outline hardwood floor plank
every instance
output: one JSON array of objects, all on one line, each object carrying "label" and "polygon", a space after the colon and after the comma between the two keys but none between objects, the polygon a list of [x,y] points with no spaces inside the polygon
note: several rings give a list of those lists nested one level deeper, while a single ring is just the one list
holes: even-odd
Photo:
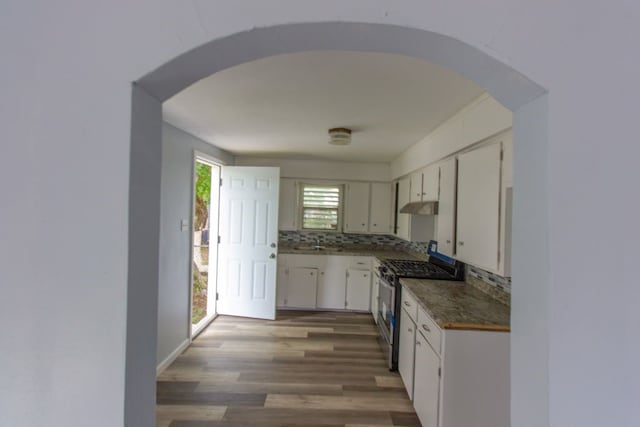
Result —
[{"label": "hardwood floor plank", "polygon": [[[273,425],[294,425],[309,426],[316,425],[343,426],[348,423],[362,423],[367,424],[384,423],[393,424],[388,411],[333,410],[300,409],[300,408],[285,409],[279,408],[229,408],[225,414],[223,421],[238,423],[260,420],[258,425],[262,426]],[[240,424],[229,424],[235,426]]]},{"label": "hardwood floor plank", "polygon": [[157,419],[157,427],[169,427],[174,419],[186,420],[218,421],[222,419],[226,410],[226,406],[196,405],[157,405],[156,411]]},{"label": "hardwood floor plank", "polygon": [[268,394],[264,406],[268,408],[292,408],[315,409],[350,410],[377,410],[383,405],[388,411],[409,411],[414,410],[411,402],[406,399],[390,399],[386,397],[335,396],[299,395]]},{"label": "hardwood floor plank", "polygon": [[162,427],[281,427],[285,426],[326,427],[379,427],[400,426],[411,427],[420,425],[398,374],[388,370],[385,356],[377,344],[377,330],[370,314],[335,312],[279,311],[275,321],[219,316],[157,379],[157,426]]}]

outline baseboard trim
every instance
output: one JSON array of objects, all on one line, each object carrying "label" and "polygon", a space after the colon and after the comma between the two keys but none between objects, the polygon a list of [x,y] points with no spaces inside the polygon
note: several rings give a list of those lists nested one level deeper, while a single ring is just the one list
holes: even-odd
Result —
[{"label": "baseboard trim", "polygon": [[178,356],[190,345],[190,339],[185,339],[171,354],[157,366],[156,371],[156,376],[158,376],[168,367],[173,363]]}]

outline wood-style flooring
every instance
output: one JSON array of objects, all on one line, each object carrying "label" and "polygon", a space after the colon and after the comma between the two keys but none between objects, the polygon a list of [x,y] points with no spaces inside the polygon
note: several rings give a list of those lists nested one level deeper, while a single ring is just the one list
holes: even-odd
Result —
[{"label": "wood-style flooring", "polygon": [[159,376],[157,384],[157,418],[159,427],[304,426],[310,427],[329,426],[360,427],[383,426],[421,426],[398,374],[387,369],[384,356],[376,341],[377,329],[370,314],[279,311],[275,322],[224,316],[218,317],[169,368]]}]

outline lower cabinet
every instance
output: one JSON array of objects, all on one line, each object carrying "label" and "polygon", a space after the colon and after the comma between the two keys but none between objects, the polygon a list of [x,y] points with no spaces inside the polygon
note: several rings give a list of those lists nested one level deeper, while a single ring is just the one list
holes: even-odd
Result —
[{"label": "lower cabinet", "polygon": [[403,307],[400,314],[399,350],[398,369],[410,399],[414,400],[414,365],[415,343],[416,336],[415,327],[415,323]]},{"label": "lower cabinet", "polygon": [[320,278],[317,296],[317,308],[326,309],[345,309],[346,280],[346,273],[349,263],[349,256],[319,256],[325,259]]},{"label": "lower cabinet", "polygon": [[[416,316],[403,307],[400,318],[399,371],[408,393],[413,399],[414,407],[423,427],[456,427],[463,426],[486,427],[508,427],[510,423],[510,361],[509,332],[447,329],[442,330],[422,307],[418,306]],[[403,301],[406,296],[411,304],[410,293],[403,287]]]},{"label": "lower cabinet", "polygon": [[415,367],[413,389],[413,395],[414,407],[423,427],[434,427],[438,426],[438,412],[440,381],[440,359],[434,350],[429,344],[422,333],[418,332],[415,336]]},{"label": "lower cabinet", "polygon": [[346,273],[346,295],[345,308],[349,310],[360,311],[370,311],[371,276],[371,272],[367,270],[348,269]]},{"label": "lower cabinet", "polygon": [[282,308],[290,308],[365,311],[371,311],[371,257],[340,255],[310,255],[286,254],[279,256],[277,282],[277,307]]},{"label": "lower cabinet", "polygon": [[289,285],[287,291],[287,306],[298,308],[316,308],[316,299],[318,279],[318,269],[305,267],[291,267],[289,275]]}]

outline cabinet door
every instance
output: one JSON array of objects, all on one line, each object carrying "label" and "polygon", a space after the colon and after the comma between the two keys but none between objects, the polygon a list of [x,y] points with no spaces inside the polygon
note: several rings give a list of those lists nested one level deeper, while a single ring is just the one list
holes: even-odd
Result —
[{"label": "cabinet door", "polygon": [[346,308],[350,310],[365,311],[370,311],[371,276],[371,272],[368,270],[363,270],[349,269],[347,272],[346,295]]},{"label": "cabinet door", "polygon": [[276,299],[276,303],[277,307],[287,307],[287,288],[289,271],[287,265],[278,264],[277,269]]},{"label": "cabinet door", "polygon": [[411,202],[422,201],[422,196],[423,176],[422,171],[411,173],[410,178],[410,194],[409,201]]},{"label": "cabinet door", "polygon": [[409,202],[410,192],[410,183],[409,178],[404,177],[398,181],[397,208],[396,212],[397,224],[397,230],[396,235],[401,238],[409,241],[409,228],[410,218],[409,214],[398,212],[402,207]]},{"label": "cabinet door", "polygon": [[392,210],[391,185],[387,183],[371,183],[371,202],[370,213],[369,230],[371,233],[382,234],[386,234],[391,232],[391,214]]},{"label": "cabinet door", "polygon": [[422,172],[423,176],[422,181],[422,194],[421,192],[422,201],[438,201],[439,174],[439,169],[437,165],[430,165],[423,169]]},{"label": "cabinet door", "polygon": [[414,374],[414,355],[416,331],[415,324],[409,316],[405,309],[403,308],[400,315],[399,351],[398,369],[410,399],[413,400]]},{"label": "cabinet door", "polygon": [[279,222],[278,220],[279,230],[295,230],[297,226],[297,199],[296,182],[294,179],[286,178],[281,178],[280,181],[279,208]]},{"label": "cabinet door", "polygon": [[457,237],[456,256],[461,260],[473,265],[493,271],[497,270],[498,262],[500,175],[500,160],[501,144],[493,144],[460,155],[458,161],[458,193],[457,216]]},{"label": "cabinet door", "polygon": [[327,256],[324,266],[320,273],[317,296],[317,307],[325,309],[345,309],[346,287],[346,273],[350,257],[346,256]]},{"label": "cabinet door", "polygon": [[438,423],[439,394],[440,376],[440,360],[421,333],[415,334],[415,360],[414,383],[414,389],[413,393],[414,407],[423,427],[437,427]]},{"label": "cabinet door", "polygon": [[293,267],[289,269],[289,279],[287,289],[287,306],[301,308],[316,308],[316,298],[318,269],[305,267]]},{"label": "cabinet door", "polygon": [[345,200],[344,231],[348,233],[366,233],[368,230],[369,218],[369,207],[370,183],[350,183],[346,185]]},{"label": "cabinet door", "polygon": [[456,176],[456,159],[451,159],[440,164],[439,173],[440,171],[439,190],[439,212],[437,218],[437,231],[438,251],[449,256],[454,256],[455,228]]}]

